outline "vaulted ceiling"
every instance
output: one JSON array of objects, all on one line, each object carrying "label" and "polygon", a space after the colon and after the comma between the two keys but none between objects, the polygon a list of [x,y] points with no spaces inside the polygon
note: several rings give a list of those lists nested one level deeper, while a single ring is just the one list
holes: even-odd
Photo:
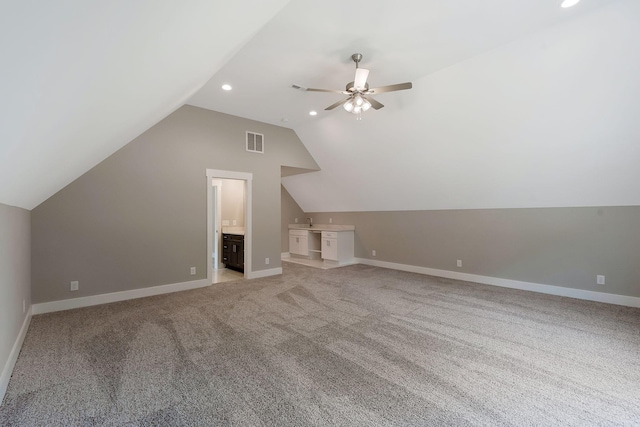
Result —
[{"label": "vaulted ceiling", "polygon": [[[339,1],[165,1],[89,2],[77,0],[54,6],[48,2],[11,1],[8,14],[0,16],[0,47],[8,66],[1,69],[4,97],[0,145],[0,203],[32,208],[184,103],[294,129],[323,170],[282,178],[286,187],[305,211],[387,210],[640,204],[638,159],[640,80],[640,54],[636,46],[640,36],[640,4],[635,0],[583,0],[572,9],[559,8],[560,0],[486,1],[469,0]],[[340,108],[327,113],[323,108],[341,99],[339,94],[303,92],[291,86],[341,89],[353,79],[354,65],[349,56],[357,51],[365,56],[360,66],[370,69],[369,84],[376,86],[412,81],[413,90],[377,95],[384,109],[364,113],[360,122]],[[221,91],[222,83],[232,84],[233,91]]]},{"label": "vaulted ceiling", "polygon": [[35,0],[3,0],[0,15],[0,94],[0,203],[32,209],[108,156],[181,106],[286,4],[287,0],[244,0],[240,1],[208,0],[73,0],[57,1]]}]

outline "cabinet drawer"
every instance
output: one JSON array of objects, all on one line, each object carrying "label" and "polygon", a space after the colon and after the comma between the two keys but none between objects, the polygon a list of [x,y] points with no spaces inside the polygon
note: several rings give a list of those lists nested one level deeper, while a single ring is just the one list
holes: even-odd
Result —
[{"label": "cabinet drawer", "polygon": [[292,236],[307,236],[308,234],[308,230],[297,230],[293,229],[295,230],[289,230],[289,235]]},{"label": "cabinet drawer", "polygon": [[333,239],[337,238],[338,232],[330,231],[322,231],[322,237],[323,239],[327,238],[331,238]]}]

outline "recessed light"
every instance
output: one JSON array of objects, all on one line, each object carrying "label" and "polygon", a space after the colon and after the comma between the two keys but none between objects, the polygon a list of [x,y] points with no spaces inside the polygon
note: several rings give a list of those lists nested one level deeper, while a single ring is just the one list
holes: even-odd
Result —
[{"label": "recessed light", "polygon": [[561,5],[562,8],[568,8],[573,6],[577,4],[580,0],[564,0]]},{"label": "recessed light", "polygon": [[232,86],[228,84],[223,84],[222,87],[222,89],[226,91],[230,91],[232,88]]},{"label": "recessed light", "polygon": [[315,111],[311,111],[310,110],[309,115],[314,116],[316,116],[318,113]]}]

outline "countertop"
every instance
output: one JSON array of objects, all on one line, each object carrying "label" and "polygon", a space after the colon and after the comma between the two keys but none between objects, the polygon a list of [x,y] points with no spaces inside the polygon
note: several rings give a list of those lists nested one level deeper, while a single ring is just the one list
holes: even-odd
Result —
[{"label": "countertop", "polygon": [[245,228],[243,227],[222,227],[222,233],[225,234],[245,235]]},{"label": "countertop", "polygon": [[355,226],[351,225],[346,225],[324,224],[315,224],[311,227],[307,224],[289,224],[288,229],[305,229],[311,231],[351,231],[355,230]]}]

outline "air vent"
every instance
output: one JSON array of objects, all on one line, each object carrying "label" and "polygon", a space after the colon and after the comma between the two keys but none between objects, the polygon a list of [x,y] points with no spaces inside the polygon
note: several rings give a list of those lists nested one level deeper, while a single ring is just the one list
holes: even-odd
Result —
[{"label": "air vent", "polygon": [[264,153],[264,135],[262,134],[246,131],[246,151],[258,153]]}]

